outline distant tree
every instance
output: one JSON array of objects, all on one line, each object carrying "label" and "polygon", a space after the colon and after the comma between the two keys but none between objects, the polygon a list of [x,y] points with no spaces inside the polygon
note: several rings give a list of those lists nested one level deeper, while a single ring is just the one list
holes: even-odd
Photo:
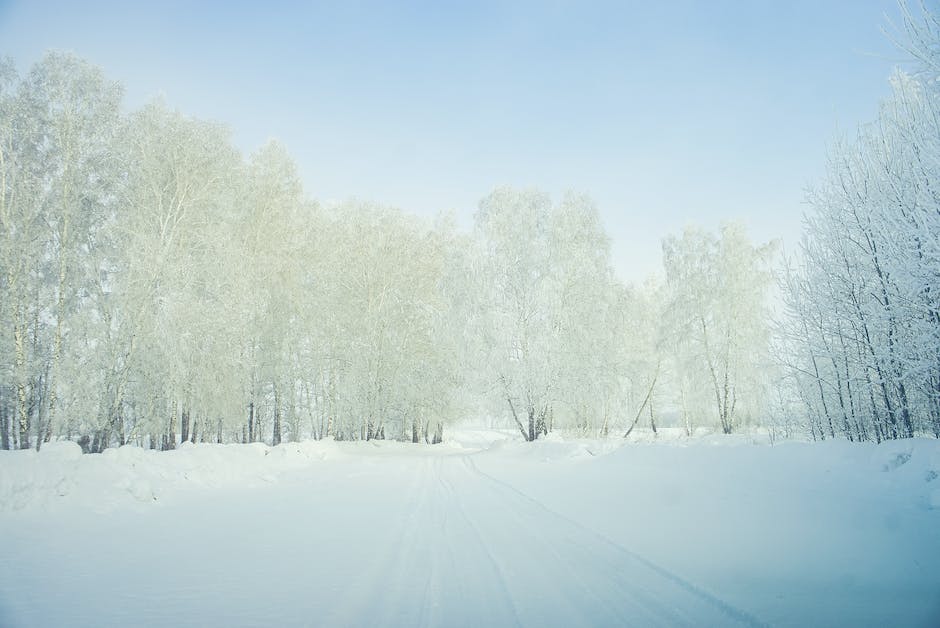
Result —
[{"label": "distant tree", "polygon": [[449,311],[442,285],[444,256],[442,235],[422,222],[394,210],[353,204],[340,207],[332,227],[338,254],[343,256],[330,265],[336,272],[330,287],[333,313],[328,334],[335,349],[331,386],[336,404],[337,436],[367,439],[383,437],[393,429],[402,438],[412,440],[420,425],[425,433],[429,422],[450,419],[444,415],[455,368],[453,343],[441,318]]},{"label": "distant tree", "polygon": [[[596,413],[598,400],[603,403],[604,378],[614,361],[605,353],[612,345],[604,340],[607,311],[613,300],[607,241],[593,205],[587,198],[570,195],[555,207],[542,193],[501,188],[482,201],[476,220],[484,261],[479,265],[481,308],[487,314],[480,319],[482,360],[489,378],[486,387],[508,411],[524,438],[531,441],[551,429],[556,414],[568,403],[568,421],[577,421],[578,414]],[[586,400],[592,408],[583,407]]]},{"label": "distant tree", "polygon": [[770,329],[767,302],[772,281],[770,267],[774,246],[770,244],[756,247],[750,244],[742,227],[736,224],[722,226],[719,239],[701,230],[687,229],[680,238],[668,237],[663,244],[671,333],[676,342],[675,347],[680,363],[676,366],[687,371],[693,379],[688,388],[680,382],[680,403],[688,413],[688,400],[694,391],[707,391],[711,397],[713,413],[723,433],[731,433],[740,425],[743,417],[754,418],[761,406],[760,374],[768,362],[767,355],[770,339]]},{"label": "distant tree", "polygon": [[657,398],[662,396],[663,384],[667,377],[669,355],[676,353],[667,343],[667,327],[665,321],[665,287],[651,279],[639,287],[631,287],[624,292],[622,310],[625,323],[623,327],[624,361],[620,371],[625,378],[626,388],[626,403],[629,422],[625,436],[629,436],[633,429],[648,416],[651,430],[657,432],[654,408]]}]

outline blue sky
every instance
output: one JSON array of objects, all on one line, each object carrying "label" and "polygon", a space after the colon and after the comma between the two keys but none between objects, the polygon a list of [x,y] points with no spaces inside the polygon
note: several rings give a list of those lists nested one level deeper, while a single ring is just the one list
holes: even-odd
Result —
[{"label": "blue sky", "polygon": [[659,267],[660,239],[690,223],[713,227],[727,219],[745,220],[754,239],[781,238],[789,249],[798,238],[804,188],[822,173],[828,141],[874,117],[892,68],[903,59],[880,29],[899,14],[895,0],[816,1],[535,2],[321,3],[193,2],[0,2],[0,54],[12,56],[23,71],[48,48],[76,51],[125,85],[129,107],[160,94],[187,114],[228,123],[237,144],[248,153],[273,136],[285,143],[296,159],[310,195],[323,201],[362,197],[427,215],[454,209],[462,225],[470,225],[478,200],[499,184],[541,188],[557,196],[568,189],[589,193],[597,202],[610,235],[615,266],[625,279],[636,280]]}]

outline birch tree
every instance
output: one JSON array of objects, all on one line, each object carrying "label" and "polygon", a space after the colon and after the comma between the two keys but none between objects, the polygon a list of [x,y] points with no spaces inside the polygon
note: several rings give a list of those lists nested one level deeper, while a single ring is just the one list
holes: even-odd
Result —
[{"label": "birch tree", "polygon": [[[547,196],[538,192],[499,188],[481,202],[476,221],[484,259],[479,267],[481,308],[487,315],[480,318],[482,360],[486,365],[485,390],[506,410],[525,440],[533,441],[552,427],[556,411],[567,405],[569,422],[578,422],[577,415],[597,414],[596,400],[603,397],[603,373],[614,361],[604,352],[610,345],[602,340],[608,307],[613,303],[607,241],[592,203],[586,198],[569,195],[555,207]],[[586,386],[591,409],[584,408],[585,397],[575,401],[573,393]]]},{"label": "birch tree", "polygon": [[712,413],[723,433],[731,433],[741,425],[742,418],[757,419],[755,415],[761,409],[759,375],[766,367],[770,334],[767,298],[772,279],[770,265],[774,247],[770,244],[755,247],[751,245],[740,225],[730,224],[722,227],[719,238],[700,230],[686,229],[681,238],[669,237],[663,242],[664,262],[673,328],[671,332],[678,341],[676,348],[684,357],[684,366],[689,366],[694,378],[689,390],[708,390],[713,404]]},{"label": "birch tree", "polygon": [[122,207],[115,227],[121,242],[121,256],[107,285],[98,286],[109,335],[110,356],[94,449],[107,446],[116,430],[123,442],[128,387],[134,385],[145,399],[138,399],[149,411],[135,429],[144,430],[162,447],[175,447],[181,411],[187,411],[192,398],[193,367],[191,359],[198,351],[195,323],[206,304],[204,282],[212,263],[203,256],[208,249],[207,241],[233,185],[239,157],[230,145],[224,127],[190,119],[155,101],[130,117],[124,139],[123,159],[128,166],[127,182],[121,197]]},{"label": "birch tree", "polygon": [[44,238],[42,205],[39,199],[44,171],[39,154],[39,147],[42,140],[36,118],[31,115],[28,101],[23,95],[12,61],[4,60],[0,65],[0,230],[0,252],[3,275],[4,356],[10,357],[4,360],[4,420],[11,433],[4,432],[4,447],[16,444],[25,449],[30,446],[31,425],[39,383],[34,352],[30,337],[38,337],[38,305],[35,301],[42,277],[39,271],[43,258]]},{"label": "birch tree", "polygon": [[49,171],[43,188],[44,226],[50,239],[48,249],[53,297],[51,311],[52,335],[46,386],[49,391],[44,425],[39,430],[44,441],[50,439],[57,407],[58,377],[63,357],[64,336],[68,333],[70,313],[83,302],[98,269],[92,265],[89,253],[110,221],[111,205],[120,172],[114,153],[122,90],[118,84],[106,80],[99,69],[70,54],[49,53],[33,68],[24,87],[25,95],[38,122],[43,140],[39,157]]}]

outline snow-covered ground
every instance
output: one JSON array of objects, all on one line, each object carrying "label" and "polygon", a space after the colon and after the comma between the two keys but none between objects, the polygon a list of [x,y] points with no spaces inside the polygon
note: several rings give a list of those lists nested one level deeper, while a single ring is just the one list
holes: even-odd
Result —
[{"label": "snow-covered ground", "polygon": [[528,445],[497,431],[463,431],[434,447],[387,442],[353,443],[316,442],[280,445],[188,445],[162,454],[129,447],[83,457],[73,443],[52,443],[39,452],[0,452],[0,626],[493,626],[730,625],[851,626],[940,626],[940,440],[911,440],[878,445],[841,442],[754,444],[745,438],[707,438],[661,443],[549,439]]}]

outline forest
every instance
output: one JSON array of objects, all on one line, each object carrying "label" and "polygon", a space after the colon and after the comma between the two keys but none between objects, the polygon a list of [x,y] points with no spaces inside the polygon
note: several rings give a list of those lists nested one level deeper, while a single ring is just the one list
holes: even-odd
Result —
[{"label": "forest", "polygon": [[73,440],[88,453],[127,443],[169,450],[184,442],[280,442],[306,439],[442,441],[446,426],[469,417],[488,417],[511,427],[528,442],[554,431],[597,437],[665,424],[732,433],[761,427],[775,437],[875,441],[940,435],[940,21],[928,12],[906,15],[902,40],[911,68],[897,71],[875,120],[830,144],[827,167],[808,192],[804,232],[798,250],[783,252],[775,242],[752,243],[742,225],[728,222],[717,233],[691,227],[662,241],[662,276],[628,286],[612,270],[608,238],[592,198],[576,192],[554,199],[539,190],[499,187],[480,201],[471,231],[460,230],[453,215],[428,220],[399,209],[357,200],[321,203],[304,187],[290,153],[276,141],[243,156],[225,125],[188,116],[159,99],[127,112],[120,85],[74,54],[50,52],[21,76],[10,58],[0,63],[0,430],[3,449],[39,448],[51,440]]}]

